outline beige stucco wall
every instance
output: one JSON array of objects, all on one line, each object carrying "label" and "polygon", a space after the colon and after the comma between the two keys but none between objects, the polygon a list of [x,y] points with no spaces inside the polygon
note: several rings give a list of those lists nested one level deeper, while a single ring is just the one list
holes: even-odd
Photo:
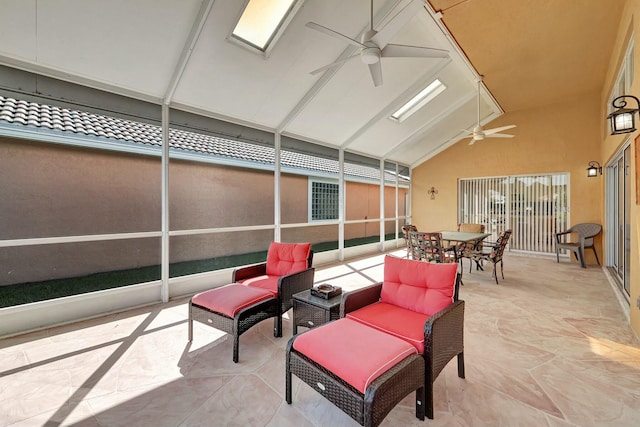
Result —
[{"label": "beige stucco wall", "polygon": [[[510,130],[516,137],[512,139],[486,139],[469,146],[469,140],[461,141],[413,170],[413,188],[412,211],[413,222],[422,230],[456,229],[457,221],[457,184],[459,178],[490,177],[494,176],[568,172],[570,176],[571,203],[569,207],[570,223],[591,222],[603,223],[601,194],[603,186],[603,178],[586,178],[586,168],[589,161],[599,159],[600,112],[598,94],[584,94],[580,103],[576,103],[569,109],[564,104],[506,114],[491,123],[489,128],[515,123],[517,128]],[[427,192],[433,186],[439,191],[433,200]],[[601,240],[597,239],[597,251],[602,254]]]},{"label": "beige stucco wall", "polygon": [[[456,226],[457,212],[457,178],[561,172],[570,172],[570,223],[595,222],[605,225],[605,177],[586,178],[586,168],[590,160],[596,160],[605,166],[626,140],[626,136],[609,136],[606,120],[608,99],[631,34],[635,34],[635,79],[630,93],[640,97],[640,24],[632,17],[640,15],[640,0],[627,0],[616,44],[612,49],[612,57],[607,78],[601,91],[582,94],[564,103],[540,108],[510,112],[491,122],[489,128],[515,123],[518,127],[509,131],[517,136],[513,140],[489,139],[468,146],[468,140],[460,142],[413,170],[412,221],[422,230],[452,229]],[[635,201],[637,177],[632,184],[631,228],[630,323],[636,334],[640,335],[640,311],[635,304],[640,295],[640,256],[638,246],[640,238],[640,206]],[[595,243],[602,262],[607,258],[603,243],[609,230],[605,229]],[[432,185],[438,189],[437,197],[431,201],[427,192]],[[635,177],[637,166],[632,157],[630,174]],[[594,264],[596,258],[587,250],[587,263]],[[636,131],[630,138],[639,138],[640,132]],[[639,149],[636,141],[633,146],[634,150]]]}]

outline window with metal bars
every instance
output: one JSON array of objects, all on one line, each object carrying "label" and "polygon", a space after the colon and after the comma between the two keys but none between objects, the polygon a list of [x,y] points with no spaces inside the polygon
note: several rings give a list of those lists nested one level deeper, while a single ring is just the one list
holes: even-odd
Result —
[{"label": "window with metal bars", "polygon": [[495,240],[500,232],[509,229],[514,230],[508,246],[512,250],[540,253],[555,253],[554,237],[555,233],[566,230],[568,222],[569,190],[569,174],[563,174],[514,176],[468,179],[461,179],[459,183],[458,204],[458,223],[475,223],[484,224],[486,230],[493,234],[487,240]]},{"label": "window with metal bars", "polygon": [[339,212],[339,186],[337,183],[333,183],[320,181],[311,181],[311,221],[316,221],[337,220]]}]

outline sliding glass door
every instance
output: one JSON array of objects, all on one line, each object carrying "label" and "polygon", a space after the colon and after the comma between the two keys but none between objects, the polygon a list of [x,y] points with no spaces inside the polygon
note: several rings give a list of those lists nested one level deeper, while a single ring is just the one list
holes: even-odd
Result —
[{"label": "sliding glass door", "polygon": [[628,300],[630,293],[630,214],[631,196],[630,167],[631,145],[630,140],[612,160],[607,166],[606,181],[607,188],[606,203],[606,211],[607,229],[611,230],[607,235],[607,265]]},{"label": "sliding glass door", "polygon": [[565,230],[568,222],[569,179],[567,174],[538,174],[540,175],[508,176],[459,180],[459,222],[484,224],[486,231],[492,233],[491,239],[495,239],[501,231],[512,228],[513,232],[509,245],[510,250],[538,253],[555,253],[554,238],[555,233]]}]

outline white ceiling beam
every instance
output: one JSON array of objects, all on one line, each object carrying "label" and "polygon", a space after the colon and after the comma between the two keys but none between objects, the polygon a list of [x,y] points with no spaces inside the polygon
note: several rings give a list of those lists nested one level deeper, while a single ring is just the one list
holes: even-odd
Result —
[{"label": "white ceiling beam", "polygon": [[440,62],[435,69],[426,74],[410,87],[396,98],[394,101],[388,104],[382,109],[365,124],[353,133],[341,146],[341,148],[347,148],[358,138],[369,130],[375,124],[388,117],[401,106],[414,96],[436,77],[447,65],[451,63],[451,59],[447,59]]},{"label": "white ceiling beam", "polygon": [[408,137],[391,147],[384,155],[387,157],[393,157],[393,153],[402,147],[413,143],[418,139],[422,138],[429,129],[454,112],[475,98],[476,94],[469,92],[457,100],[447,108],[443,110],[421,126]]},{"label": "white ceiling beam", "polygon": [[216,0],[203,0],[200,7],[199,11],[193,24],[177,63],[172,74],[172,76],[167,87],[163,101],[164,104],[169,105],[174,95],[176,89],[181,79],[190,57],[197,43],[203,27],[212,8]]},{"label": "white ceiling beam", "polygon": [[[290,111],[280,123],[277,127],[277,131],[281,133],[285,133],[287,127],[304,109],[315,97],[320,91],[342,67],[344,62],[325,71],[320,78],[303,96],[295,106]],[[385,5],[377,16],[375,21],[379,22],[386,17],[399,1],[397,0],[390,0]],[[345,59],[355,54],[358,49],[352,45],[348,45],[334,61],[335,62]],[[360,31],[355,39],[360,39],[363,33],[369,30],[370,23],[368,21],[364,28]]]}]

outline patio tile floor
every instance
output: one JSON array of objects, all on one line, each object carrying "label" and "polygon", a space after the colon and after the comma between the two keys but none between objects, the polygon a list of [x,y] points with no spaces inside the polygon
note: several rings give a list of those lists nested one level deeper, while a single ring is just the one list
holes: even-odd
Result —
[{"label": "patio tile floor", "polygon": [[[162,305],[152,306],[11,338],[0,341],[0,426],[76,425],[81,426],[354,426],[358,424],[294,377],[293,405],[284,403],[284,349],[291,334],[290,311],[284,319],[284,338],[272,337],[273,320],[264,321],[240,337],[240,363],[232,363],[232,341],[228,335],[196,323],[192,345],[187,342],[187,297]],[[489,271],[469,273],[467,263],[460,295],[466,302],[465,325],[466,380],[457,377],[456,363],[452,360],[435,382],[435,419],[421,422],[415,418],[411,394],[384,419],[383,426],[541,426],[558,427],[635,426],[640,418],[640,343],[634,334],[602,269],[594,265],[582,270],[577,263],[546,258],[506,254],[504,279],[496,286]],[[346,291],[382,280],[384,255],[378,255],[317,268],[316,282],[340,285]]]}]

